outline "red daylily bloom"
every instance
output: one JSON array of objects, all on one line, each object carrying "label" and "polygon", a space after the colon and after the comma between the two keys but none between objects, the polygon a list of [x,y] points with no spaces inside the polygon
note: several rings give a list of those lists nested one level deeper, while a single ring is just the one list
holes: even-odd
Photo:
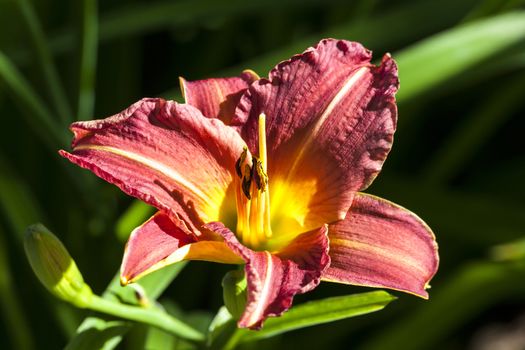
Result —
[{"label": "red daylily bloom", "polygon": [[326,38],[316,46],[279,64],[262,80],[249,70],[238,77],[189,82],[181,79],[186,104],[156,98],[143,99],[117,115],[101,120],[74,123],[71,127],[74,136],[72,153],[60,151],[63,156],[158,209],[156,214],[132,233],[127,244],[121,269],[121,283],[129,283],[155,270],[182,260],[203,260],[233,264],[244,264],[248,283],[247,306],[238,323],[240,327],[259,328],[267,317],[280,315],[291,306],[294,295],[314,289],[322,280],[351,284],[389,288],[407,292],[427,298],[426,289],[438,266],[437,246],[432,231],[415,214],[383,199],[359,192],[368,187],[380,170],[391,147],[397,119],[397,111],[394,96],[398,88],[397,67],[389,55],[384,56],[380,66],[371,65],[371,52],[357,43]]}]

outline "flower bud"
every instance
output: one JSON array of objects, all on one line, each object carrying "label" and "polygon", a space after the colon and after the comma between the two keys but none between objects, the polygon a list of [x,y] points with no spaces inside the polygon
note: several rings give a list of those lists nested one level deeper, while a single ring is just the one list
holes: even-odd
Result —
[{"label": "flower bud", "polygon": [[59,239],[40,223],[27,228],[24,243],[25,251],[31,266],[34,272],[42,284],[52,293],[59,298],[71,303],[80,308],[84,308],[89,304],[93,294],[90,287],[85,283],[82,276],[75,263]]},{"label": "flower bud", "polygon": [[245,276],[244,271],[240,270],[235,270],[227,273],[223,278],[222,282],[224,303],[226,307],[232,316],[237,319],[241,316],[244,311],[246,304],[246,298],[247,300],[246,292],[247,284]]}]

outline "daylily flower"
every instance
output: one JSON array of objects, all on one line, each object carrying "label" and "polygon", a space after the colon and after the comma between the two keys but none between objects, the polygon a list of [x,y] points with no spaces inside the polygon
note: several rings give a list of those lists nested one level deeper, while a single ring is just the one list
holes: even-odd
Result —
[{"label": "daylily flower", "polygon": [[413,213],[386,200],[360,192],[368,187],[379,172],[392,144],[397,118],[397,110],[394,96],[398,88],[397,68],[390,55],[384,55],[380,66],[371,65],[371,52],[356,42],[327,39],[302,53],[278,64],[265,79],[248,70],[238,77],[192,81],[180,80],[186,104],[155,98],[142,99],[122,112],[107,119],[75,123],[71,126],[74,136],[72,153],[60,151],[64,157],[158,209],[155,215],[131,233],[121,267],[121,282],[126,284],[164,266],[184,260],[203,260],[231,264],[244,264],[248,286],[246,307],[238,322],[239,327],[259,328],[267,317],[280,315],[291,306],[294,295],[312,290],[322,280],[357,285],[390,288],[427,298],[428,283],[438,267],[437,244],[429,227]]}]

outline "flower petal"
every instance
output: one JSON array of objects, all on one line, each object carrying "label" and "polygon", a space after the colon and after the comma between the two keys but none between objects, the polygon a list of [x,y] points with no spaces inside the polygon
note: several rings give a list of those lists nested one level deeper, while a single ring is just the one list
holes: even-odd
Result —
[{"label": "flower petal", "polygon": [[126,193],[142,200],[169,214],[173,218],[180,217],[183,221],[177,225],[182,228],[187,224],[199,235],[197,227],[204,222],[219,220],[235,224],[236,212],[234,190],[231,186],[234,174],[235,161],[240,155],[245,144],[236,131],[216,119],[207,119],[194,107],[160,99],[143,99],[117,115],[103,120],[73,123],[71,129],[75,135],[72,154],[61,150],[60,154],[74,163],[90,170],[103,179],[118,186]]},{"label": "flower petal", "polygon": [[244,261],[237,255],[222,241],[196,241],[194,237],[189,235],[172,221],[169,216],[161,212],[157,212],[154,216],[133,231],[127,243],[121,267],[121,283],[126,284],[134,281],[156,270],[183,260],[202,260],[232,264],[240,264]]},{"label": "flower petal", "polygon": [[192,81],[188,81],[181,77],[180,82],[182,92],[185,99],[186,103],[198,108],[204,116],[212,118],[218,118],[227,124],[229,124],[234,114],[237,105],[242,95],[251,83],[260,78],[252,71],[246,69],[239,77],[219,78]]},{"label": "flower petal", "polygon": [[291,244],[279,253],[271,253],[267,251],[254,251],[240,244],[234,234],[221,223],[216,222],[205,225],[207,228],[223,236],[227,244],[246,261],[245,269],[248,286],[248,298],[246,308],[238,322],[239,327],[255,329],[261,328],[265,319],[270,316],[278,316],[289,309],[296,294],[304,293],[314,288],[319,284],[321,273],[329,264],[327,229],[326,225],[316,230],[305,233],[297,237]]},{"label": "flower petal", "polygon": [[428,294],[425,289],[429,287],[428,283],[437,271],[438,261],[437,245],[433,234],[429,227],[413,213],[395,204],[374,196],[361,193],[357,193],[348,214],[344,220],[329,226],[330,254],[332,261],[330,266],[323,274],[323,280],[344,283],[367,286],[389,288],[414,294],[428,299]]},{"label": "flower petal", "polygon": [[[269,79],[260,79],[252,84],[239,103],[233,125],[239,125],[243,136],[253,154],[258,155],[258,117],[263,111],[266,115],[266,132],[268,152],[268,173],[273,207],[286,207],[290,209],[296,205],[308,206],[303,228],[319,227],[322,223],[343,219],[351,204],[353,193],[368,186],[380,170],[391,146],[396,125],[397,113],[394,95],[398,88],[397,67],[389,55],[384,55],[381,66],[377,67],[370,63],[371,53],[358,43],[331,39],[325,39],[316,46],[278,65],[270,72]],[[303,207],[296,211],[305,211]]]}]

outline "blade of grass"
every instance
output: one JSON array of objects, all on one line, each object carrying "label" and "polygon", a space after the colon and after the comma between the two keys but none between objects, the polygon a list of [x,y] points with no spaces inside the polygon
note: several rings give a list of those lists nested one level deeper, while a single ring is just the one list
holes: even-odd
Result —
[{"label": "blade of grass", "polygon": [[394,55],[398,63],[402,87],[397,96],[398,101],[404,101],[419,96],[437,85],[445,82],[452,77],[498,53],[525,39],[525,12],[518,11],[471,22],[449,30],[426,39]]},{"label": "blade of grass", "polygon": [[[226,350],[231,350],[235,348],[238,343],[249,342],[272,337],[287,332],[303,328],[358,316],[377,311],[382,309],[396,298],[392,295],[384,291],[376,291],[357,294],[326,298],[321,300],[312,301],[299,305],[293,307],[281,316],[267,319],[262,329],[257,331],[236,328],[234,320],[230,319],[221,327],[222,332],[229,332],[230,336],[223,345],[216,343],[211,345],[212,349],[219,348]],[[215,333],[211,339],[219,339]],[[232,326],[234,330],[231,332]]]},{"label": "blade of grass", "polygon": [[430,185],[445,183],[450,180],[467,165],[469,160],[508,119],[512,116],[514,111],[522,105],[525,88],[525,80],[523,75],[519,75],[508,82],[504,83],[494,89],[494,93],[476,107],[470,116],[466,118],[456,127],[454,132],[448,137],[445,145],[439,149],[435,155],[429,159],[427,167],[423,172],[423,179]]},{"label": "blade of grass", "polygon": [[[319,34],[302,38],[279,49],[262,55],[214,74],[216,76],[223,76],[236,75],[248,67],[263,76],[280,61],[285,60],[295,54],[303,51],[308,47],[313,45],[321,39],[328,37],[340,38],[362,42],[366,46],[373,49],[377,47],[385,48],[397,46],[421,38],[438,30],[442,30],[459,20],[476,0],[468,0],[459,2],[454,0],[443,0],[445,1],[420,2],[410,3],[389,12],[358,21],[350,21],[341,25],[335,26]],[[399,26],[400,23],[406,22],[406,18],[419,18],[418,30],[414,31],[412,26],[407,25]],[[166,97],[177,99],[180,95],[178,87],[161,94]],[[396,30],[389,30],[389,28],[396,28]]]},{"label": "blade of grass", "polygon": [[98,17],[97,11],[98,7],[97,0],[82,0],[82,27],[81,34],[82,40],[80,65],[77,119],[84,120],[93,116],[95,94],[94,91],[96,71],[97,59]]},{"label": "blade of grass", "polygon": [[[3,213],[9,226],[8,233],[13,234],[15,245],[15,254],[23,254],[21,243],[22,241],[22,234],[28,225],[44,219],[45,217],[39,203],[25,183],[21,179],[14,171],[6,160],[0,155],[0,209]],[[47,295],[42,297],[49,303],[52,310],[54,318],[64,334],[70,334],[72,316],[70,314],[70,309],[64,308],[64,305],[57,303],[55,299],[47,298]],[[15,308],[16,300],[9,301]],[[7,272],[5,272],[5,277],[7,276]],[[2,246],[4,242],[0,242]],[[9,288],[13,288],[12,284]]]},{"label": "blade of grass", "polygon": [[154,326],[182,338],[194,341],[204,341],[205,335],[178,319],[168,314],[157,308],[146,308],[128,305],[111,301],[107,299],[92,295],[88,307],[89,309],[125,319],[143,323]]},{"label": "blade of grass", "polygon": [[496,261],[525,260],[525,238],[520,238],[520,239],[493,247],[490,252],[491,258]]},{"label": "blade of grass", "polygon": [[77,333],[66,346],[64,350],[90,350],[94,349],[109,350],[116,348],[119,344],[124,336],[129,330],[131,321],[109,320],[110,321],[95,317],[87,317],[77,331]]},{"label": "blade of grass", "polygon": [[[127,4],[101,14],[99,26],[99,39],[101,43],[120,38],[146,34],[159,29],[178,26],[198,22],[204,19],[209,20],[216,18],[225,18],[257,13],[274,9],[281,11],[291,8],[299,4],[304,7],[320,5],[331,3],[343,3],[345,0],[330,0],[326,1],[318,0],[293,0],[284,2],[277,0],[255,0],[251,1],[237,0],[220,1],[210,0],[186,0],[177,2],[171,1],[161,1]],[[53,54],[60,54],[73,50],[75,46],[75,37],[70,28],[66,28],[52,37],[49,45]],[[16,57],[16,62],[20,64],[30,62],[31,58],[27,50],[21,50],[13,53],[10,57]]]},{"label": "blade of grass", "polygon": [[510,50],[507,54],[493,58],[479,65],[470,68],[466,70],[460,75],[454,77],[448,80],[447,86],[439,86],[434,89],[432,95],[423,95],[417,102],[427,102],[422,99],[434,99],[442,95],[451,95],[460,93],[465,90],[471,89],[480,83],[488,80],[494,77],[505,75],[514,72],[519,73],[525,66],[525,50]]},{"label": "blade of grass", "polygon": [[320,300],[307,302],[303,304],[295,306],[281,316],[276,318],[269,318],[262,329],[258,331],[248,331],[244,330],[240,341],[244,342],[267,338],[297,329],[335,321],[357,316],[381,310],[397,298],[383,290],[328,298]]},{"label": "blade of grass", "polygon": [[[12,63],[7,56],[0,52],[0,78],[5,82],[23,111],[22,115],[26,117],[27,122],[33,129],[35,134],[40,137],[51,153],[56,155],[57,149],[62,148],[70,143],[70,137],[66,128],[62,128],[54,119],[51,113],[39,97],[26,80]],[[73,172],[71,167],[67,166],[67,162],[59,162],[65,166],[65,172],[72,179],[72,183],[78,188],[85,202],[92,208],[97,208],[96,198],[97,194],[95,187],[94,179],[86,175],[80,176]],[[32,222],[40,220],[37,219]]]},{"label": "blade of grass", "polygon": [[44,216],[37,200],[26,185],[14,171],[6,159],[0,153],[0,208],[4,213],[12,232],[16,233],[15,241],[21,244],[24,230],[27,226],[39,220],[43,220]]},{"label": "blade of grass", "polygon": [[438,348],[441,340],[449,338],[463,326],[465,326],[484,311],[500,302],[508,302],[513,299],[523,302],[525,294],[525,281],[523,277],[525,266],[516,264],[502,264],[482,262],[465,265],[446,281],[437,285],[431,297],[431,301],[403,320],[397,320],[395,324],[380,332],[376,332],[373,338],[358,348],[368,350],[403,349],[407,350],[426,349],[429,343]]},{"label": "blade of grass", "polygon": [[68,143],[68,138],[54,119],[51,113],[40,98],[34,91],[18,70],[12,63],[7,56],[0,52],[0,77],[7,85],[14,96],[21,106],[31,112],[26,115],[28,124],[32,126],[39,137],[41,137],[48,147],[54,151],[57,147]]},{"label": "blade of grass", "polygon": [[21,13],[27,27],[38,59],[36,60],[41,66],[45,80],[48,85],[51,98],[60,117],[63,123],[67,124],[71,121],[72,113],[66,96],[58,75],[56,68],[53,63],[51,53],[39,20],[29,0],[15,0],[16,3]]},{"label": "blade of grass", "polygon": [[0,226],[0,303],[3,318],[8,329],[8,334],[11,338],[13,347],[17,349],[26,350],[34,349],[33,336],[30,328],[26,319],[26,313],[23,311],[22,304],[18,297],[18,294],[14,291],[11,274],[11,270],[7,253],[7,248],[5,238],[5,233]]}]

